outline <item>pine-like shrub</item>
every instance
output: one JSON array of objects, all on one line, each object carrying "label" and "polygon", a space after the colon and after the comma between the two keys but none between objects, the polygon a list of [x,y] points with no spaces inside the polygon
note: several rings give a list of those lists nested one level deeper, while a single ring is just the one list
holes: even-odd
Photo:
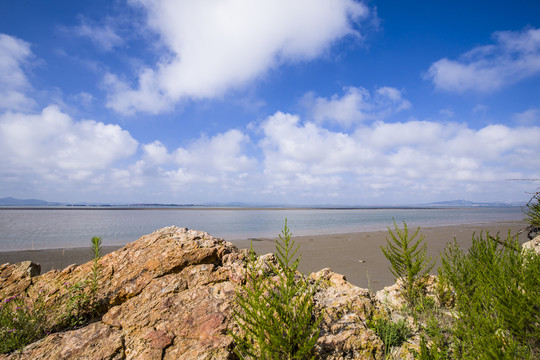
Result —
[{"label": "pine-like shrub", "polygon": [[312,357],[312,350],[319,335],[318,327],[322,317],[316,318],[313,313],[314,307],[313,296],[317,288],[317,283],[312,283],[302,275],[297,273],[300,257],[295,259],[298,248],[292,239],[286,221],[284,228],[276,243],[278,266],[271,265],[272,271],[276,275],[273,279],[263,272],[257,256],[251,247],[248,256],[246,268],[247,272],[246,283],[236,292],[236,302],[239,308],[234,313],[240,332],[231,334],[235,341],[235,352],[242,359],[306,359]]},{"label": "pine-like shrub", "polygon": [[396,278],[401,279],[403,283],[403,296],[410,306],[414,306],[420,294],[422,280],[432,269],[434,265],[432,258],[426,255],[427,249],[427,245],[424,241],[424,236],[422,233],[419,238],[415,240],[419,232],[420,226],[412,236],[409,235],[407,224],[403,222],[404,228],[400,230],[394,219],[394,226],[395,234],[389,227],[388,229],[392,242],[387,238],[387,246],[381,248],[386,258],[390,261],[391,265],[389,268]]},{"label": "pine-like shrub", "polygon": [[540,256],[530,251],[522,251],[517,238],[508,234],[506,241],[501,241],[499,235],[493,237],[488,234],[484,237],[482,233],[477,237],[473,236],[473,244],[466,254],[455,241],[446,247],[442,259],[442,274],[447,280],[454,291],[457,320],[453,327],[454,344],[456,357],[468,359],[538,359],[540,355]]},{"label": "pine-like shrub", "polygon": [[540,192],[537,192],[528,202],[523,210],[525,216],[524,220],[529,223],[528,231],[528,235],[531,240],[534,236],[540,232]]}]

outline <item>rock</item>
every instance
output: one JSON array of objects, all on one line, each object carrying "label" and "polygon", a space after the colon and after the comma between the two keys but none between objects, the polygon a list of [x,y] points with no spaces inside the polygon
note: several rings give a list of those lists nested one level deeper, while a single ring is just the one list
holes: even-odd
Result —
[{"label": "rock", "polygon": [[21,294],[25,292],[33,283],[33,278],[40,275],[41,265],[28,261],[16,264],[6,264],[0,265],[0,299]]},{"label": "rock", "polygon": [[529,249],[537,253],[538,254],[540,254],[540,234],[538,237],[537,235],[534,239],[523,244],[522,247],[524,249]]},{"label": "rock", "polygon": [[366,289],[359,288],[347,282],[343,275],[334,273],[329,269],[324,269],[309,276],[313,279],[319,281],[319,288],[314,297],[316,307],[324,312],[321,324],[320,336],[315,346],[316,351],[319,357],[325,359],[375,359],[382,358],[383,343],[371,329],[367,328],[365,321],[374,309],[374,305],[371,293]]},{"label": "rock", "polygon": [[[375,298],[386,308],[394,310],[398,310],[408,306],[402,295],[403,286],[403,282],[401,279],[397,279],[396,283],[377,292]],[[423,281],[422,288],[424,297],[430,298],[434,301],[438,303],[436,286],[437,282],[437,276],[431,275],[427,275]]]},{"label": "rock", "polygon": [[[117,251],[107,255],[100,261],[102,268],[97,295],[100,306],[96,315],[96,322],[79,329],[55,333],[26,347],[19,353],[1,356],[1,359],[233,359],[233,341],[228,332],[238,329],[233,320],[236,288],[245,280],[246,250],[239,250],[231,244],[206,233],[175,227],[168,227],[147,235]],[[317,359],[373,359],[382,357],[382,341],[364,324],[377,303],[368,290],[351,285],[344,276],[325,269],[310,275],[313,281],[319,281],[319,288],[314,297],[316,310],[324,313],[319,339],[315,348]],[[82,283],[91,272],[92,262],[78,266],[71,266],[61,271],[52,271],[37,277],[32,264],[26,263],[0,266],[0,294],[27,291],[30,296],[44,292],[46,305],[55,306],[49,315],[50,325],[57,324],[64,308],[58,304],[65,304],[72,294],[71,284]],[[263,272],[271,272],[276,263],[275,255],[269,254],[259,258]]]},{"label": "rock", "polygon": [[113,328],[102,323],[98,322],[77,330],[70,331],[52,334],[24,348],[22,352],[18,353],[16,352],[11,355],[0,355],[0,359],[78,359],[83,360],[106,359],[113,360],[125,359],[123,347],[121,331]]}]

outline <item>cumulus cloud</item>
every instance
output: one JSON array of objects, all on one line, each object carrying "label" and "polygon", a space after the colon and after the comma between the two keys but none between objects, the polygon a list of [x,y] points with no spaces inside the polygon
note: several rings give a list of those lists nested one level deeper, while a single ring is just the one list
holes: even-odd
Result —
[{"label": "cumulus cloud", "polygon": [[228,0],[219,2],[213,1],[132,0],[132,2],[146,10],[148,26],[157,34],[168,51],[155,66],[142,68],[137,76],[137,83],[134,87],[114,74],[107,75],[105,82],[112,87],[108,99],[108,106],[123,114],[141,111],[156,113],[169,110],[181,99],[211,98],[223,94],[226,90],[244,85],[282,63],[310,60],[322,54],[336,41],[348,35],[360,36],[353,24],[369,16],[369,9],[364,4],[350,0],[291,1],[283,0],[251,1]]},{"label": "cumulus cloud", "polygon": [[487,184],[515,177],[537,175],[540,167],[540,159],[537,155],[540,149],[537,139],[540,138],[540,127],[523,127],[511,128],[504,125],[490,125],[477,130],[471,129],[463,124],[426,121],[413,121],[393,123],[378,121],[368,126],[359,126],[351,133],[331,131],[309,121],[302,123],[299,116],[278,112],[266,120],[262,125],[264,136],[260,143],[264,156],[264,171],[269,180],[269,188],[309,189],[311,193],[344,193],[349,197],[353,189],[359,190],[355,196],[362,194],[369,197],[407,192],[422,196],[429,192],[435,193],[473,184]]},{"label": "cumulus cloud", "polygon": [[141,159],[127,169],[127,173],[120,174],[131,178],[128,182],[140,187],[149,184],[157,184],[176,193],[182,193],[189,196],[191,191],[202,191],[219,194],[224,189],[233,189],[237,192],[244,188],[248,172],[256,171],[256,160],[248,155],[246,147],[251,143],[250,138],[241,131],[233,129],[223,133],[219,133],[211,137],[202,136],[194,140],[186,146],[177,148],[170,152],[165,145],[158,141],[143,145],[143,153]]},{"label": "cumulus cloud", "polygon": [[45,108],[40,114],[29,114],[17,112],[8,112],[0,115],[0,162],[3,168],[18,173],[20,177],[28,174],[44,178],[59,180],[71,179],[76,180],[87,179],[98,171],[103,170],[118,160],[131,156],[136,151],[138,144],[127,131],[123,130],[117,125],[106,124],[90,120],[75,121],[56,106],[52,105]]},{"label": "cumulus cloud", "polygon": [[317,123],[325,123],[323,122],[336,123],[345,127],[371,120],[380,120],[394,113],[407,109],[411,107],[411,103],[403,98],[401,91],[391,87],[380,87],[372,94],[364,88],[360,87],[344,87],[345,94],[339,97],[336,93],[329,98],[321,97],[315,97],[314,93],[309,93],[304,97],[303,102],[308,109],[311,118]]},{"label": "cumulus cloud", "polygon": [[232,130],[218,134],[210,138],[202,137],[191,144],[186,148],[178,148],[173,155],[177,164],[194,168],[198,168],[206,172],[218,171],[219,172],[237,172],[244,171],[252,165],[252,159],[243,154],[244,145],[250,141],[248,136],[238,130]]},{"label": "cumulus cloud", "polygon": [[444,58],[432,64],[425,75],[426,78],[432,81],[437,89],[456,92],[472,91],[481,92],[489,92],[494,91],[528,77],[536,75],[540,72],[540,29],[527,29],[521,32],[505,31],[493,33],[494,44],[477,47],[464,54],[457,60]]},{"label": "cumulus cloud", "polygon": [[23,70],[22,66],[31,56],[30,44],[20,39],[4,34],[0,34],[0,109],[19,110],[33,108],[36,104],[32,99],[28,98],[25,92],[32,88]]}]

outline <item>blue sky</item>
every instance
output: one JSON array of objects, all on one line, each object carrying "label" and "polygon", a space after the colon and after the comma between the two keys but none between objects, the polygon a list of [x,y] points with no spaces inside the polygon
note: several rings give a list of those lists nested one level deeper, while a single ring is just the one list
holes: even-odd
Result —
[{"label": "blue sky", "polygon": [[161,0],[97,1],[1,1],[0,7],[0,197],[40,198],[52,201],[201,203],[210,201],[259,203],[379,205],[414,204],[457,199],[476,201],[524,201],[538,188],[538,182],[507,180],[517,178],[540,178],[540,3],[536,1],[443,1],[261,0],[183,1]]}]

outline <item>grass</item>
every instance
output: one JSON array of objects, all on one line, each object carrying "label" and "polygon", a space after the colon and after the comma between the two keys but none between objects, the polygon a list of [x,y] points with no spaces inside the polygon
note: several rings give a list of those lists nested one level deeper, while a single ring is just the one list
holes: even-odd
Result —
[{"label": "grass", "polygon": [[368,327],[375,331],[375,332],[383,342],[384,346],[384,351],[385,357],[389,354],[392,347],[399,347],[413,334],[403,319],[393,322],[388,317],[375,317],[375,318],[367,321]]}]

